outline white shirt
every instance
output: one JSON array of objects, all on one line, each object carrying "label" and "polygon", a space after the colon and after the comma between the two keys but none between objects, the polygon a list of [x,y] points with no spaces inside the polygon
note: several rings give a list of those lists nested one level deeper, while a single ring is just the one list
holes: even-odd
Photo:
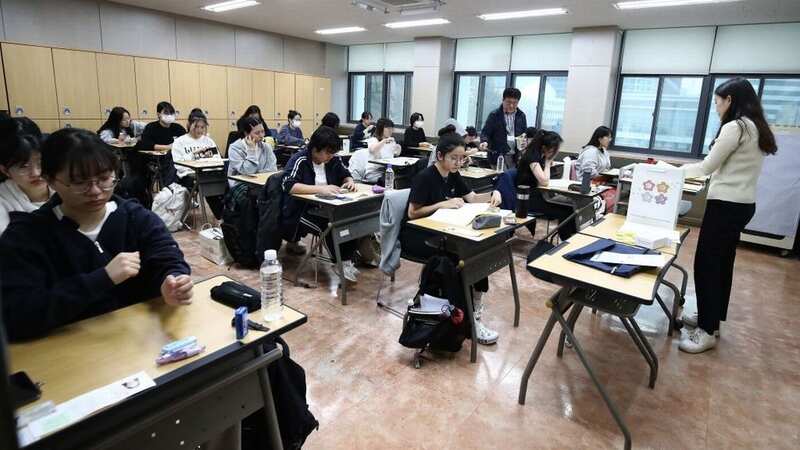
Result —
[{"label": "white shirt", "polygon": [[[215,142],[208,135],[203,135],[198,139],[194,139],[189,132],[174,140],[171,150],[173,161],[180,161],[204,159],[221,159],[216,152],[211,158],[200,158],[199,155],[194,153],[196,150],[216,148]],[[180,179],[195,172],[193,169],[176,165],[177,174]]]},{"label": "white shirt", "polygon": [[[93,242],[96,242],[97,238],[109,216],[117,209],[117,204],[113,201],[108,201],[105,207],[105,212],[104,216],[94,229],[89,231],[77,230]],[[64,216],[60,204],[52,209],[58,220],[62,220]]]},{"label": "white shirt", "polygon": [[10,220],[9,215],[10,212],[33,212],[44,204],[44,202],[31,202],[27,195],[23,192],[15,182],[10,179],[0,183],[0,235],[4,232],[8,225]]},{"label": "white shirt", "polygon": [[325,169],[325,164],[312,163],[315,175],[315,185],[328,185]]},{"label": "white shirt", "polygon": [[[378,148],[379,139],[372,137],[367,140],[367,144],[369,152],[367,159],[389,159],[400,154],[401,147],[398,143],[382,145]],[[385,167],[380,165],[369,163],[367,162],[364,170],[363,181],[370,183],[376,183],[385,172]],[[354,157],[355,155],[351,159],[351,165]]]}]

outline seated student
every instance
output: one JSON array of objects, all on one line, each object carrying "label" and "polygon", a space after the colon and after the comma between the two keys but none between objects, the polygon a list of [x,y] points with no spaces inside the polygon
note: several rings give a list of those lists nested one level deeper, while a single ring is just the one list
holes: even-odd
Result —
[{"label": "seated student", "polygon": [[[468,187],[459,172],[466,158],[463,138],[453,133],[443,135],[437,146],[435,164],[428,167],[414,177],[409,197],[407,220],[413,220],[429,216],[441,209],[457,209],[466,203],[487,202],[496,207],[502,202],[499,191],[483,194],[477,194]],[[436,249],[426,245],[425,241],[438,235],[434,233],[403,225],[400,234],[402,252],[421,259],[428,259],[436,253]],[[476,292],[473,299],[477,326],[476,332],[479,343],[486,345],[495,343],[499,336],[497,332],[486,327],[481,320],[483,308],[482,296],[488,289],[488,280],[484,279],[474,285]]]},{"label": "seated student", "polygon": [[[176,118],[174,107],[169,102],[163,101],[157,104],[158,120],[148,123],[143,132],[140,140],[137,144],[136,149],[143,150],[170,151],[173,142],[177,138],[186,134],[186,129],[179,124],[175,123]],[[177,181],[176,171],[170,153],[167,153],[167,156],[162,158],[160,165],[160,180],[162,186],[167,186]],[[142,164],[135,165],[141,170]]]},{"label": "seated student", "polygon": [[372,131],[374,127],[372,123],[373,118],[370,112],[364,111],[366,112],[362,112],[360,122],[356,125],[352,134],[350,137],[350,148],[352,152],[360,148],[364,148],[367,146],[365,141]]},{"label": "seated student", "polygon": [[327,112],[323,117],[321,121],[321,126],[326,126],[334,130],[338,128],[340,124],[340,119],[338,115],[332,112]]},{"label": "seated student", "polygon": [[140,137],[145,127],[143,122],[131,120],[130,114],[124,107],[119,106],[112,108],[106,121],[97,132],[101,139],[108,144],[125,143]]},{"label": "seated student", "polygon": [[[552,164],[563,140],[558,133],[551,131],[539,130],[534,137],[527,145],[518,163],[517,186],[523,185],[530,187],[530,211],[542,214],[549,218],[556,219],[561,223],[574,212],[572,207],[546,201],[541,192],[536,187],[549,185]],[[577,232],[575,220],[571,219],[559,229],[558,233],[561,240],[566,240]]]},{"label": "seated student", "polygon": [[[612,140],[612,133],[611,129],[605,126],[600,126],[594,131],[590,140],[582,149],[575,163],[575,173],[578,181],[582,181],[584,177],[588,177],[596,183],[601,184],[608,180],[601,173],[611,169],[611,160],[608,148]],[[611,210],[615,204],[616,196],[616,187],[613,187],[603,192],[602,196],[607,211]]]},{"label": "seated student", "polygon": [[301,127],[302,122],[301,121],[302,117],[300,113],[291,109],[288,114],[288,123],[281,128],[278,134],[278,138],[277,142],[280,144],[302,147],[305,143]]},{"label": "seated student", "polygon": [[265,131],[265,137],[274,137],[262,116],[260,108],[256,105],[250,105],[245,111],[243,115],[237,120],[237,130],[229,133],[226,145],[226,149],[229,148],[232,143],[245,136],[241,126],[245,118],[250,117],[257,119],[262,123]]},{"label": "seated student", "polygon": [[[283,196],[281,221],[286,231],[284,238],[287,242],[295,243],[309,233],[321,235],[328,226],[328,220],[308,213],[308,203],[296,200],[291,194],[324,194],[335,195],[345,191],[354,191],[356,187],[349,171],[335,154],[341,150],[341,140],[333,129],[326,127],[320,127],[312,135],[307,148],[303,149],[292,156],[286,166],[282,181]],[[341,256],[343,263],[343,277],[352,282],[357,282],[358,271],[352,261],[358,241],[351,241],[340,245]],[[332,236],[328,235],[326,245],[331,256],[336,259]]]},{"label": "seated student", "polygon": [[63,129],[51,134],[41,147],[42,174],[56,194],[43,206],[32,213],[12,213],[10,224],[0,241],[0,266],[4,321],[11,340],[34,338],[60,326],[117,309],[161,295],[168,305],[183,305],[191,303],[193,287],[189,268],[180,249],[158,216],[138,204],[113,195],[118,162],[115,154],[96,134],[80,129]]},{"label": "seated student", "polygon": [[[262,122],[254,118],[249,117],[242,120],[243,131],[246,136],[234,142],[228,150],[229,163],[228,168],[228,176],[243,174],[244,175],[252,175],[260,173],[277,171],[277,160],[272,147],[263,141],[265,132]],[[229,186],[233,187],[241,182],[229,179]]]},{"label": "seated student", "polygon": [[369,163],[369,160],[392,158],[399,155],[401,151],[401,146],[395,142],[393,135],[394,129],[394,124],[390,119],[382,118],[377,121],[375,131],[375,135],[367,140],[368,148],[356,151],[351,158],[349,168],[355,180],[367,183],[383,185],[383,179],[386,171],[386,167],[376,164]]},{"label": "seated student", "polygon": [[477,130],[474,126],[467,126],[465,129],[466,135],[464,136],[465,146],[468,152],[473,152],[477,151],[480,143],[480,137]]},{"label": "seated student", "polygon": [[[207,135],[208,122],[203,112],[197,112],[189,116],[189,132],[175,140],[172,145],[171,153],[174,161],[179,161],[209,159],[221,160],[215,141]],[[187,167],[176,165],[178,183],[192,191],[196,180],[195,170]],[[208,196],[206,199],[215,217],[220,218],[222,213],[222,195],[218,196]]]},{"label": "seated student", "polygon": [[423,128],[424,122],[424,118],[421,113],[415,112],[410,117],[411,126],[405,129],[402,147],[402,155],[404,156],[412,154],[416,154],[416,150],[409,150],[413,147],[421,147],[428,148],[432,145],[426,141],[426,136]]},{"label": "seated student", "polygon": [[4,232],[9,223],[9,213],[14,212],[32,212],[44,204],[53,195],[46,182],[41,176],[41,155],[39,149],[41,142],[41,132],[38,126],[26,117],[21,118],[5,118],[0,121],[0,172],[2,180],[0,184],[0,235]]}]

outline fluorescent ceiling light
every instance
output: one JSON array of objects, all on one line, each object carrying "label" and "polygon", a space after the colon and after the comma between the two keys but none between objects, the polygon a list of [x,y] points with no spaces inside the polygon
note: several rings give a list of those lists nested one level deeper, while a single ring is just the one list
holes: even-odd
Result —
[{"label": "fluorescent ceiling light", "polygon": [[351,27],[346,27],[326,29],[316,30],[315,33],[323,35],[339,34],[346,33],[366,31],[364,27],[353,26]]},{"label": "fluorescent ceiling light", "polygon": [[656,8],[663,7],[688,6],[697,5],[735,2],[743,0],[638,0],[636,1],[626,1],[614,3],[614,7],[620,10]]},{"label": "fluorescent ceiling light", "polygon": [[394,22],[385,24],[386,27],[395,29],[415,27],[448,24],[451,22],[448,19],[438,18],[435,19],[428,19],[408,21]]},{"label": "fluorescent ceiling light", "polygon": [[484,14],[477,16],[481,19],[486,20],[500,20],[549,16],[568,14],[568,10],[564,8],[549,8],[547,9],[541,9],[521,11],[497,13]]},{"label": "fluorescent ceiling light", "polygon": [[202,9],[213,12],[223,12],[227,11],[246,7],[253,6],[260,4],[259,2],[252,0],[233,0],[214,4],[203,7]]}]

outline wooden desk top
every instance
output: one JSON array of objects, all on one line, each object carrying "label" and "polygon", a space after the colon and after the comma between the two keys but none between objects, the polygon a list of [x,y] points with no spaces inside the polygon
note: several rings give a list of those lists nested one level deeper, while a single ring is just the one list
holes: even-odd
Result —
[{"label": "wooden desk top", "polygon": [[170,150],[138,150],[138,153],[144,154],[152,156],[166,156],[169,152],[170,154]]},{"label": "wooden desk top", "polygon": [[411,157],[392,157],[394,158],[374,159],[370,159],[369,162],[370,163],[383,166],[387,166],[390,164],[394,167],[401,168],[411,166],[415,164],[419,161],[419,158]]},{"label": "wooden desk top", "polygon": [[[591,236],[619,241],[617,233],[625,223],[626,216],[618,214],[607,214],[600,222],[585,228],[579,233]],[[672,255],[677,255],[678,249],[678,244],[671,244],[670,246],[659,248],[655,250]],[[684,226],[677,226],[676,229],[681,236],[681,240],[685,239],[689,232],[689,228]]]},{"label": "wooden desk top", "polygon": [[431,152],[436,150],[436,147],[432,145],[431,146],[425,147],[408,147],[408,149],[425,152]]},{"label": "wooden desk top", "polygon": [[475,167],[468,167],[458,170],[462,177],[469,178],[477,179],[491,177],[498,175],[499,173],[494,169]]},{"label": "wooden desk top", "polygon": [[377,197],[382,197],[384,194],[377,194],[372,191],[372,185],[356,183],[356,192],[348,192],[339,194],[348,198],[348,200],[328,200],[319,198],[314,194],[292,194],[293,197],[318,204],[338,206],[341,205],[349,204]]},{"label": "wooden desk top", "polygon": [[275,172],[265,172],[252,175],[245,175],[243,174],[228,176],[229,179],[238,181],[250,184],[261,186],[265,185],[269,177],[279,172],[277,171]]},{"label": "wooden desk top", "polygon": [[125,149],[134,147],[137,143],[137,140],[132,140],[134,141],[122,142],[108,143],[108,145],[119,148],[121,148]]},{"label": "wooden desk top", "polygon": [[[463,239],[480,242],[493,237],[504,230],[510,230],[511,226],[503,224],[499,227],[480,230],[474,230],[471,226],[465,227],[455,226],[433,220],[429,217],[409,221],[408,223],[419,228]],[[515,217],[517,225],[524,225],[536,219],[531,218],[521,219]]]},{"label": "wooden desk top", "polygon": [[574,280],[585,285],[590,285],[627,296],[648,304],[652,303],[658,284],[658,276],[661,269],[654,268],[649,270],[640,272],[628,278],[618,276],[567,260],[563,255],[597,241],[598,238],[580,234],[574,235],[552,254],[545,254],[530,263],[529,266],[565,279]]},{"label": "wooden desk top", "polygon": [[[232,279],[224,276],[218,276],[195,284],[194,301],[190,306],[174,307],[168,306],[159,298],[62,327],[48,337],[28,342],[10,345],[10,361],[14,371],[25,370],[34,382],[43,382],[42,397],[36,404],[47,400],[60,403],[143,370],[154,379],[167,374],[186,365],[209,357],[215,352],[231,345],[238,345],[233,328],[230,323],[234,310],[211,299],[210,288]],[[199,343],[206,346],[205,352],[188,359],[160,366],[154,362],[164,344],[190,336],[196,336]],[[305,315],[285,305],[283,320],[266,324],[272,330],[266,333],[251,330],[243,342],[250,343],[269,334],[282,333],[307,321]],[[251,320],[262,321],[260,311],[249,316]]]},{"label": "wooden desk top", "polygon": [[224,168],[224,162],[227,161],[227,158],[217,159],[207,158],[203,158],[205,159],[194,160],[174,161],[175,164],[178,165],[194,169],[219,168]]}]

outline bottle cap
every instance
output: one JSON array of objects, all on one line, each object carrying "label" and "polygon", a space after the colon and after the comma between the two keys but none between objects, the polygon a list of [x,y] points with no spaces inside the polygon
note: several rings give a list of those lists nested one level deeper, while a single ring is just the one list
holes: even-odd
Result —
[{"label": "bottle cap", "polygon": [[390,162],[388,165],[387,163],[387,170],[392,168],[392,166]]},{"label": "bottle cap", "polygon": [[277,254],[276,250],[271,249],[264,251],[264,257],[266,261],[273,261],[277,260]]}]

